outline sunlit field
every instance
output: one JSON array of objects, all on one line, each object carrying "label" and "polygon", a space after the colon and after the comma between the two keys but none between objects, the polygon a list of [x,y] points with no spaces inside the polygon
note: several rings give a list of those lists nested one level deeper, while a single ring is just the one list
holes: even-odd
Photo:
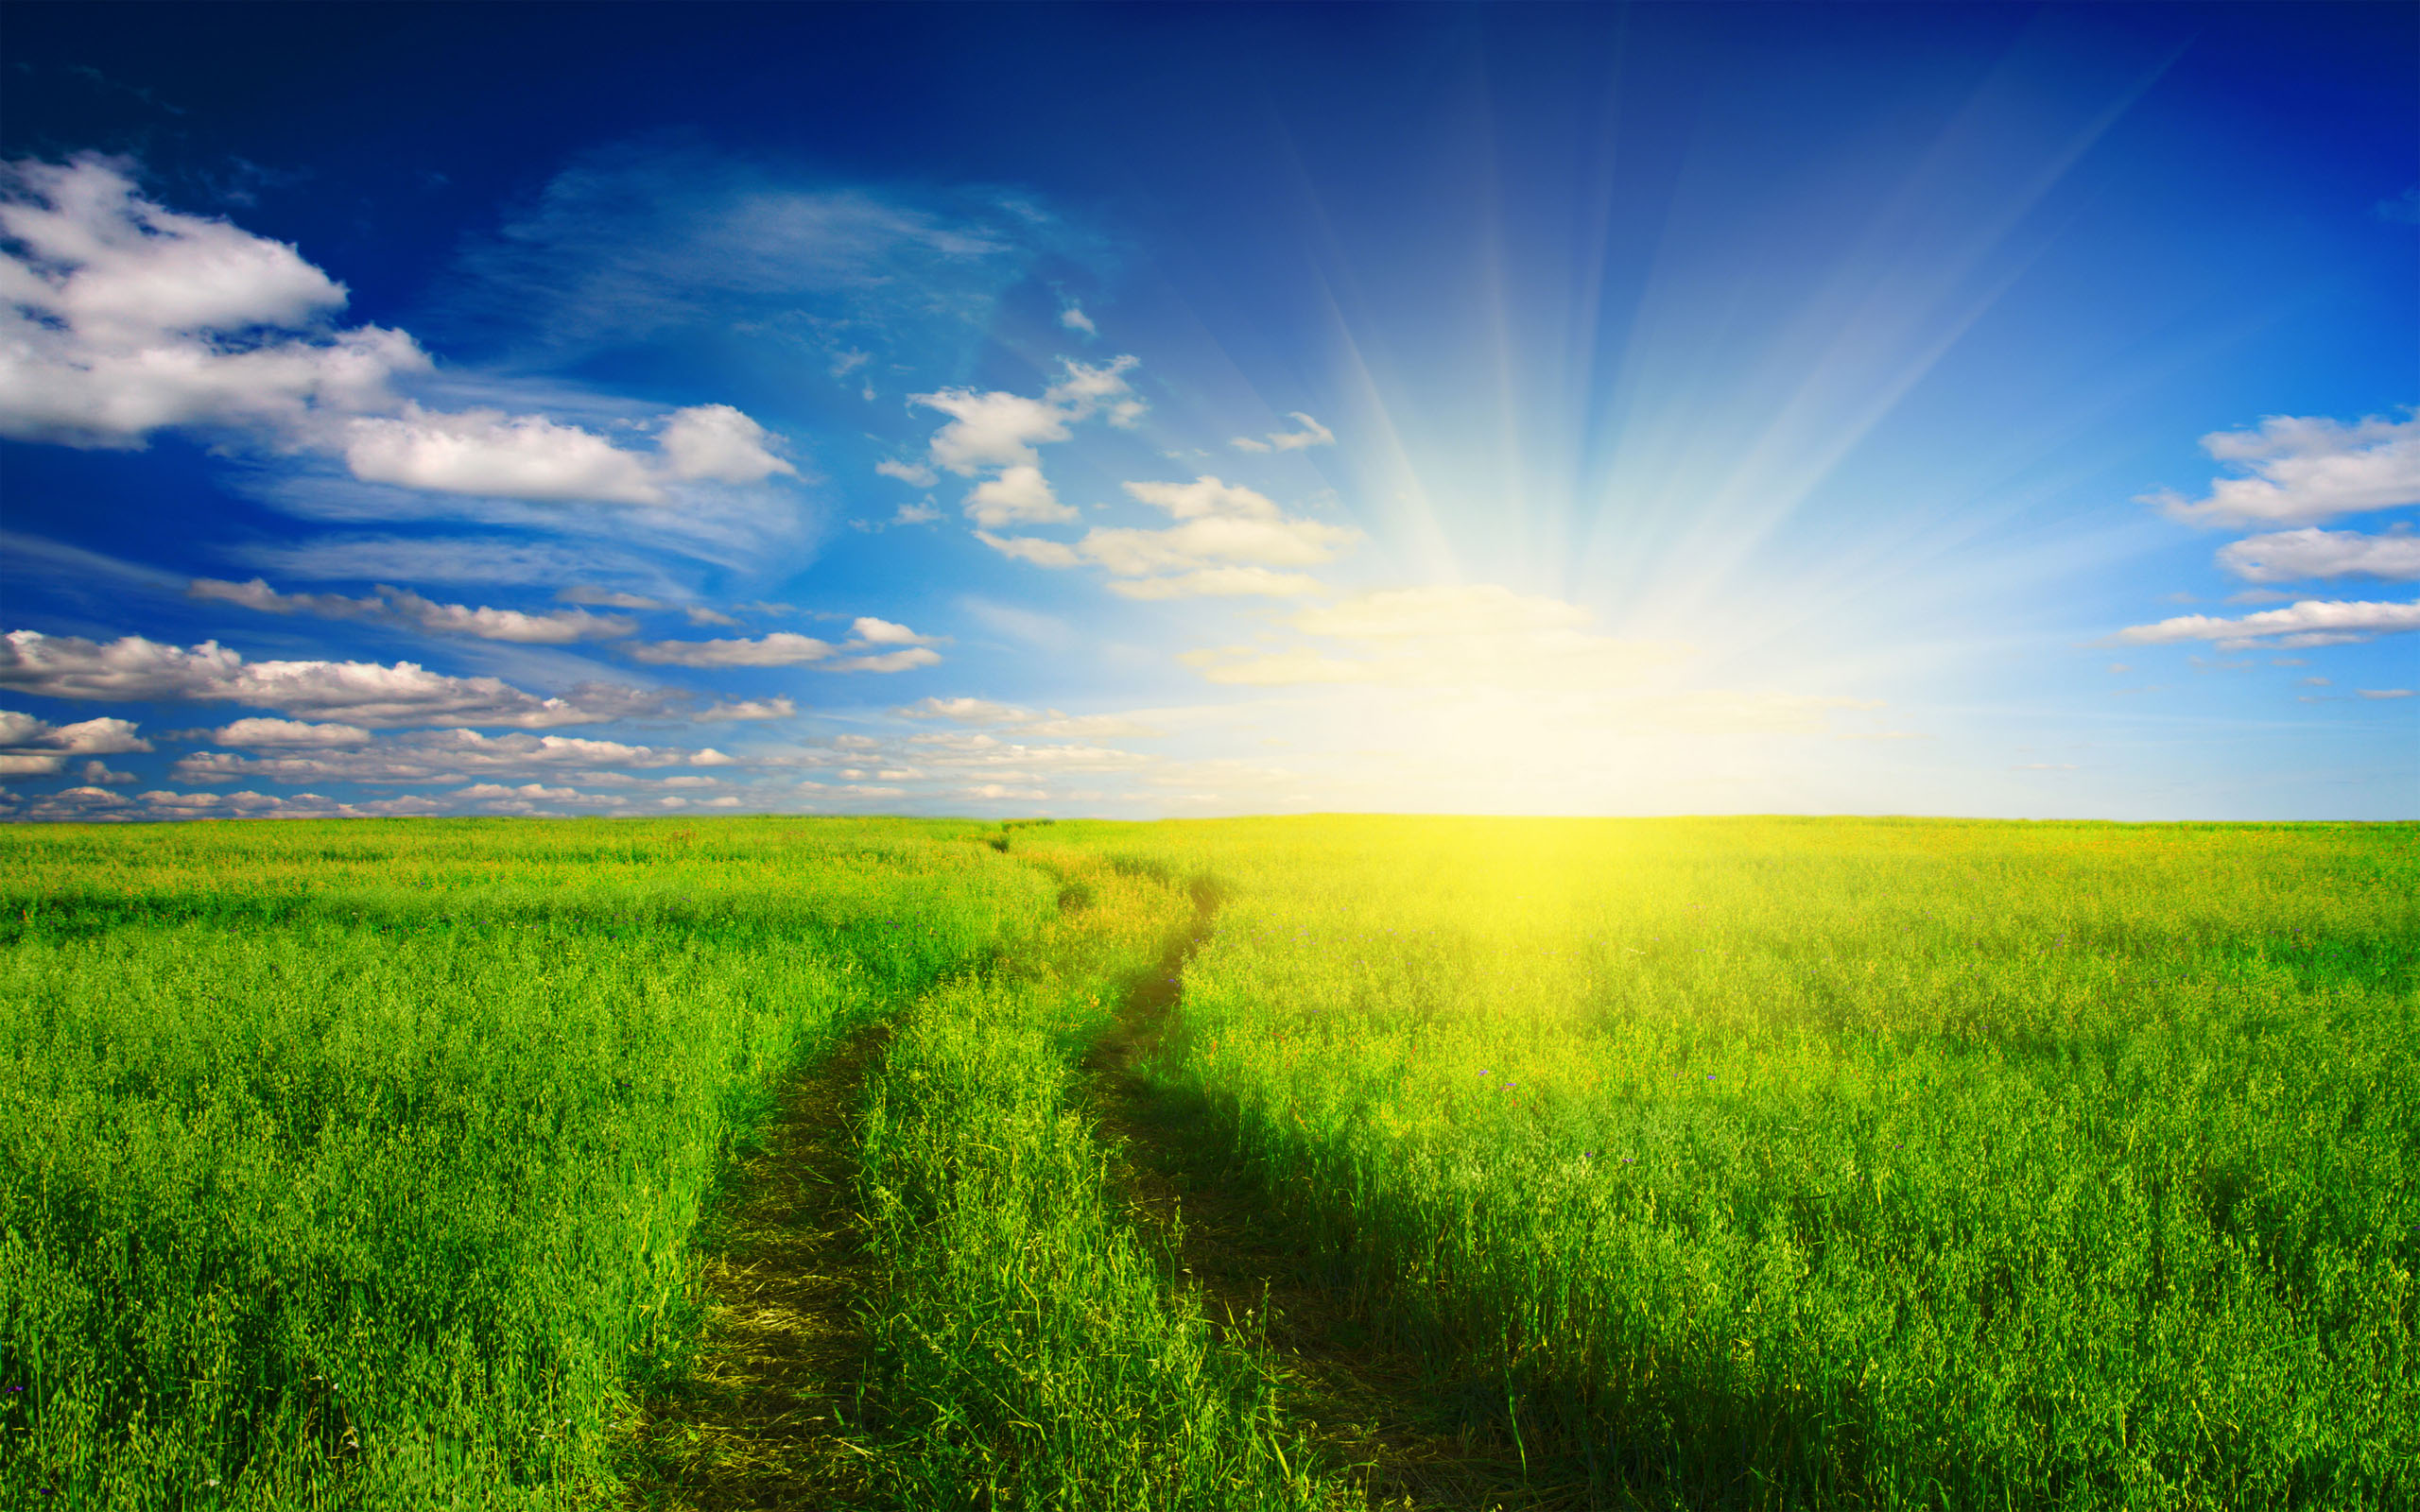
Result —
[{"label": "sunlit field", "polygon": [[[1794,819],[1620,821],[1315,818],[1145,824],[854,820],[332,822],[0,830],[0,1505],[106,1507],[2401,1507],[2420,1500],[2420,831],[2411,826],[2141,826]],[[802,1086],[836,1099],[845,1137],[788,1177],[830,1190],[849,1233],[790,1262],[730,1263]],[[750,1292],[783,1264],[843,1278],[818,1348],[786,1376],[731,1343]]]}]

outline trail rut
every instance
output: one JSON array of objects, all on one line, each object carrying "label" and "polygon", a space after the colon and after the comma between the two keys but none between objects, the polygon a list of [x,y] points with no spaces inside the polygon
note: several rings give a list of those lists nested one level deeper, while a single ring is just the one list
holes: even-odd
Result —
[{"label": "trail rut", "polygon": [[1088,1056],[1093,1109],[1105,1142],[1114,1147],[1113,1175],[1131,1220],[1169,1247],[1185,1280],[1200,1286],[1214,1327],[1265,1338],[1286,1378],[1288,1411],[1336,1462],[1350,1467],[1373,1506],[1416,1512],[1559,1512],[1594,1505],[1584,1486],[1531,1483],[1501,1414],[1456,1412],[1434,1387],[1425,1360],[1388,1340],[1315,1248],[1257,1194],[1236,1183],[1232,1156],[1210,1110],[1183,1093],[1154,1085],[1141,1071],[1175,1025],[1186,961],[1215,921],[1217,895],[1201,886],[1191,925],[1171,938],[1157,968],[1131,985],[1115,1023]]},{"label": "trail rut", "polygon": [[889,1038],[886,1024],[862,1027],[786,1087],[763,1145],[739,1175],[720,1242],[701,1268],[709,1307],[704,1341],[690,1377],[645,1405],[632,1450],[640,1470],[631,1505],[652,1512],[745,1512],[865,1505],[867,1500],[866,1453],[853,1436],[868,1345],[855,1309],[879,1280],[855,1211],[856,1152],[849,1119],[867,1075]]}]

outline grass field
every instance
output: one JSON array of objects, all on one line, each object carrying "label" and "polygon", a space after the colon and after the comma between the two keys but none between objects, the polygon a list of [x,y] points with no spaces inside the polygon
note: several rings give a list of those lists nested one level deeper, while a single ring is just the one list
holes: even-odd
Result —
[{"label": "grass field", "polygon": [[[1145,825],[808,820],[331,822],[0,831],[0,1505],[191,1507],[2377,1507],[2420,1505],[2420,831],[2411,826],[2122,826],[1836,820],[1574,821],[1314,818]],[[797,1138],[808,1101],[830,1107],[830,1137]]]}]

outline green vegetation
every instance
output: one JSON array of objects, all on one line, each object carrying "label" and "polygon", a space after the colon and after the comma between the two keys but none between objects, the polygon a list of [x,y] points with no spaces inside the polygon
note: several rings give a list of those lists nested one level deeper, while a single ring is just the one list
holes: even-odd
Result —
[{"label": "green vegetation", "polygon": [[0,1506],[391,1506],[569,1503],[612,1480],[611,1450],[629,1394],[676,1366],[692,1332],[687,1244],[734,1147],[763,1121],[776,1079],[835,1038],[1047,914],[1055,888],[985,848],[945,840],[972,826],[747,822],[711,826],[441,822],[9,831],[0,857]]},{"label": "green vegetation", "polygon": [[1359,1505],[1364,1475],[1335,1461],[1343,1435],[1253,1322],[1205,1307],[1161,1229],[1133,1220],[1116,1152],[1099,1136],[1101,1044],[1122,1035],[1159,1116],[1117,1126],[1174,1142],[1306,1262],[1289,1304],[1333,1310],[1417,1377],[1370,1383],[1435,1442],[1511,1466],[1505,1505],[1829,1507],[2401,1507],[2420,1497],[2420,833],[2409,826],[2142,827],[1829,820],[1560,821],[1326,819],[1026,828],[897,821],[419,821],[7,831],[0,860],[0,1505],[212,1507],[690,1504],[630,1449],[640,1402],[680,1387],[709,1311],[699,1262],[735,1163],[765,1139],[780,1088],[864,1024],[890,1025],[858,1090],[851,1187],[879,1280],[863,1295],[857,1408],[835,1441],[871,1505],[1206,1508]]}]

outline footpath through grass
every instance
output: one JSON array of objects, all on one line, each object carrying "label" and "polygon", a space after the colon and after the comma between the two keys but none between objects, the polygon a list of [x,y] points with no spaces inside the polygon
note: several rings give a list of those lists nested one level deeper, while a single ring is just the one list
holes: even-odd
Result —
[{"label": "footpath through grass", "polygon": [[768,1117],[777,1085],[852,1028],[1038,926],[1054,910],[1056,884],[944,824],[763,821],[699,825],[439,821],[10,830],[0,835],[0,1505],[129,1508],[574,1504],[609,1495],[629,1403],[648,1383],[682,1372],[697,1334],[692,1238],[735,1154]]},{"label": "footpath through grass", "polygon": [[0,831],[0,1506],[1316,1508],[1388,1499],[1416,1507],[2395,1508],[2420,1504],[2420,831],[2409,826],[2137,827],[1834,820],[1545,821],[1326,818],[1021,828],[897,821],[416,821]]},{"label": "footpath through grass", "polygon": [[1160,826],[1169,866],[1216,871],[1228,901],[1187,969],[1177,1026],[1144,1074],[1199,1108],[1216,1155],[1329,1271],[1340,1307],[1423,1363],[1431,1429],[1517,1458],[1540,1504],[1819,1507],[2400,1507],[2420,1503],[2420,833],[2410,826],[2148,827],[1768,820],[1638,822],[1331,819]]}]

